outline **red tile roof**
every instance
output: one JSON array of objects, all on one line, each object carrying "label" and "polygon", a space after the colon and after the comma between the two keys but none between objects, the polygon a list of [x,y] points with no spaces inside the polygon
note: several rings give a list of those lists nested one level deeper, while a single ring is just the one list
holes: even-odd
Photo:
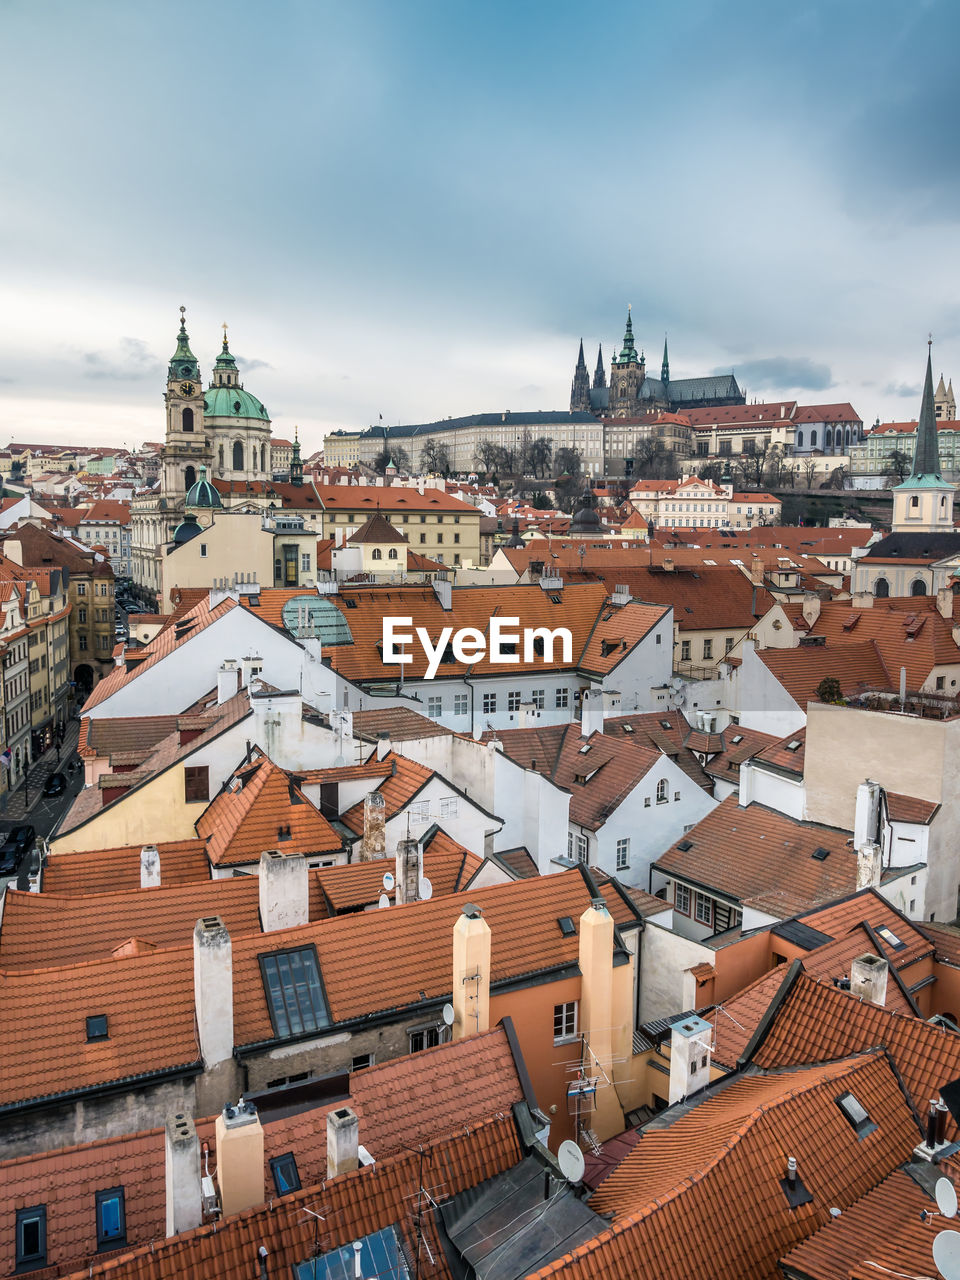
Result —
[{"label": "red tile roof", "polygon": [[[387,766],[388,771],[380,784],[374,789],[385,799],[384,817],[388,820],[400,812],[423,788],[435,774],[431,769],[391,751],[377,767]],[[357,835],[362,835],[364,803],[362,799],[340,815],[340,821]]]},{"label": "red tile roof", "polygon": [[[391,860],[377,859],[343,866],[319,869],[314,873],[331,915],[360,910],[375,905],[383,892],[383,872],[393,870]],[[425,844],[423,856],[423,874],[430,880],[434,898],[460,891],[483,864],[483,859],[463,847],[443,831],[437,830]],[[394,902],[396,894],[394,889],[386,894]]]},{"label": "red tile roof", "polygon": [[884,791],[888,815],[892,821],[924,825],[929,824],[940,809],[941,804],[898,793]]},{"label": "red tile roof", "polygon": [[[826,902],[852,892],[856,885],[857,860],[849,832],[812,823],[803,822],[756,803],[741,808],[737,795],[731,795],[702,819],[653,864],[656,870],[696,887],[704,887],[742,905],[758,905],[765,913],[786,919],[811,906]],[[812,855],[821,848],[829,854],[822,860]]]},{"label": "red tile roof", "polygon": [[843,697],[849,698],[868,690],[889,690],[894,687],[876,642],[868,639],[865,643],[849,644],[830,648],[806,647],[791,649],[762,649],[756,655],[803,711],[810,701],[819,701],[816,690],[824,678],[835,677],[839,682]]},{"label": "red tile roof", "polygon": [[[140,888],[141,849],[140,845],[85,852],[52,853],[43,866],[42,891],[57,895],[72,894],[94,894]],[[162,885],[180,885],[210,880],[210,867],[203,839],[158,844]]]},{"label": "red tile roof", "polygon": [[208,855],[212,866],[258,863],[262,852],[274,848],[308,855],[342,850],[342,840],[327,820],[307,798],[293,778],[260,753],[249,764],[241,765],[195,823],[198,834],[207,841]]}]

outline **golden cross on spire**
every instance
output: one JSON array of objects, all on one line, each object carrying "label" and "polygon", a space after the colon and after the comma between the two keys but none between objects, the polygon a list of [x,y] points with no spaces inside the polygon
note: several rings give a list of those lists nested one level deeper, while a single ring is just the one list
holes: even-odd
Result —
[{"label": "golden cross on spire", "polygon": [[223,344],[225,348],[227,345],[227,334],[228,326],[225,321],[222,325],[224,335],[223,340]]}]

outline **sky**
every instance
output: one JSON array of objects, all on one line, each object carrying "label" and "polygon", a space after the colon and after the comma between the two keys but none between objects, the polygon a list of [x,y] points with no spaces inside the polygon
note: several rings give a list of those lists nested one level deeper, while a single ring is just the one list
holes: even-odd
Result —
[{"label": "sky", "polygon": [[330,429],[428,421],[475,412],[566,409],[580,337],[592,372],[600,342],[608,365],[631,303],[636,337],[654,374],[668,333],[672,378],[733,369],[750,400],[850,401],[865,422],[916,417],[930,331],[935,375],[960,378],[960,139],[954,86],[960,13],[956,0],[793,0],[644,0],[608,9],[571,0],[340,0],[129,3],[116,0],[1,0],[0,43],[7,53],[0,89],[0,439],[117,445],[162,439],[165,372],[184,304],[192,347],[208,377],[226,322],[246,387],[266,403],[276,436],[291,438],[296,424],[309,454]]}]

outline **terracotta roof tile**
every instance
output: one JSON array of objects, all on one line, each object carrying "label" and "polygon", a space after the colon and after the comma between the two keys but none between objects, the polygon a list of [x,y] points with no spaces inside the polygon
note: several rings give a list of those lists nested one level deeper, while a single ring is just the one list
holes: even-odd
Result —
[{"label": "terracotta roof tile", "polygon": [[802,776],[804,767],[806,727],[803,727],[796,732],[776,741],[758,752],[756,758],[758,762],[764,762],[782,770]]},{"label": "terracotta roof tile", "polygon": [[[140,887],[141,845],[95,851],[51,854],[44,865],[42,883],[43,891],[53,894],[94,894]],[[158,844],[162,885],[185,884],[210,880],[210,867],[204,840],[199,839]]]},{"label": "terracotta roof tile", "polygon": [[[433,771],[415,761],[392,752],[387,755],[382,763],[388,765],[390,770],[375,789],[385,800],[385,819],[389,820],[403,809],[435,775]],[[357,835],[362,835],[364,805],[362,800],[340,815],[340,821]]]},{"label": "terracotta roof tile", "polygon": [[884,794],[886,802],[888,816],[892,821],[924,825],[929,824],[940,809],[939,803],[885,790]]},{"label": "terracotta roof tile", "polygon": [[893,688],[890,675],[874,639],[861,643],[830,647],[805,647],[790,649],[763,649],[756,654],[802,710],[809,702],[818,700],[816,690],[823,679],[832,676],[838,680],[844,697],[848,698],[868,690],[888,690]]},{"label": "terracotta roof tile", "polygon": [[[368,908],[376,904],[383,893],[383,876],[385,871],[392,871],[394,864],[391,859],[378,859],[367,862],[356,862],[348,865],[319,869],[314,873],[331,915]],[[437,830],[424,846],[423,873],[431,882],[434,897],[441,897],[464,889],[470,878],[483,864],[483,859],[461,846],[443,831]],[[395,890],[386,893],[395,902]]]},{"label": "terracotta roof tile", "polygon": [[262,852],[274,848],[308,855],[342,849],[342,840],[290,776],[262,754],[236,770],[225,786],[196,821],[197,833],[207,841],[208,855],[212,866],[258,863]]},{"label": "terracotta roof tile", "polygon": [[956,967],[960,967],[960,930],[955,926],[933,922],[925,922],[923,926],[924,931],[935,944],[937,959],[945,962]]},{"label": "terracotta roof tile", "polygon": [[428,737],[449,735],[451,730],[405,707],[379,708],[374,707],[355,711],[353,715],[353,726],[355,735],[367,741],[376,740],[381,733],[387,733],[393,742]]},{"label": "terracotta roof tile", "polygon": [[[786,918],[814,905],[840,897],[855,889],[857,856],[850,846],[850,832],[799,821],[757,803],[742,807],[735,793],[709,813],[653,864],[655,869],[691,884],[714,890],[743,905],[763,900],[764,911]],[[822,859],[812,856],[822,848],[829,855]]]}]

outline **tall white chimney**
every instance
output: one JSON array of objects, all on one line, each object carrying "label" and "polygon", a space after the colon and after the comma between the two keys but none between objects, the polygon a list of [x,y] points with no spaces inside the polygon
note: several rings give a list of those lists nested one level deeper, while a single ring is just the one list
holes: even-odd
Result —
[{"label": "tall white chimney", "polygon": [[710,1024],[695,1014],[673,1025],[671,1034],[669,1100],[671,1105],[692,1095],[709,1083],[711,1058],[712,1028]]},{"label": "tall white chimney", "polygon": [[239,670],[235,660],[225,660],[219,668],[217,682],[217,701],[220,705],[237,694],[239,686]]},{"label": "tall white chimney", "polygon": [[850,993],[859,996],[864,1000],[881,1006],[885,1006],[889,967],[886,959],[871,952],[866,952],[851,962],[850,979]]},{"label": "tall white chimney", "polygon": [[875,842],[879,833],[880,784],[867,779],[857,787],[854,829],[854,848],[858,850],[865,844]]},{"label": "tall white chimney", "polygon": [[157,887],[161,885],[161,868],[159,851],[155,845],[146,845],[141,848],[140,869],[140,888]]},{"label": "tall white chimney", "polygon": [[392,749],[390,733],[385,731],[378,734],[376,749],[376,758],[378,762],[382,762]]},{"label": "tall white chimney", "polygon": [[259,873],[259,897],[261,928],[266,932],[303,925],[309,922],[309,874],[306,861],[302,854],[268,850],[261,854]]},{"label": "tall white chimney", "polygon": [[604,707],[603,694],[601,690],[588,690],[583,693],[581,703],[581,737],[588,738],[598,731],[602,733],[604,721]]},{"label": "tall white chimney", "polygon": [[232,1058],[234,1046],[233,1011],[232,948],[229,934],[221,918],[215,916],[198,919],[194,933],[194,987],[196,1018],[202,1056],[206,1069]]},{"label": "tall white chimney", "polygon": [[357,1169],[359,1165],[359,1121],[355,1112],[347,1106],[333,1109],[327,1113],[327,1177],[331,1178]]},{"label": "tall white chimney", "polygon": [[200,1226],[202,1219],[200,1147],[193,1120],[182,1112],[167,1119],[165,1127],[165,1183],[166,1235],[170,1236]]}]

